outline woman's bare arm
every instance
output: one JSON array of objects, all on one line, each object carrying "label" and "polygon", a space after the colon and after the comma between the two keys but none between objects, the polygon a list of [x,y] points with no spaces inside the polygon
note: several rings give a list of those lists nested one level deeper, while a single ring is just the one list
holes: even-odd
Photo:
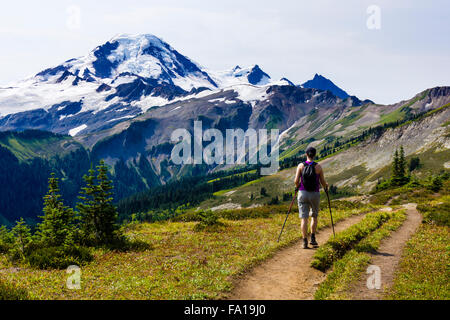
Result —
[{"label": "woman's bare arm", "polygon": [[324,172],[321,166],[318,163],[317,168],[319,171],[320,169],[319,175],[319,179],[323,188],[326,190],[328,189],[328,184],[325,179],[324,174]]},{"label": "woman's bare arm", "polygon": [[294,182],[296,187],[296,191],[300,186],[300,178],[303,167],[303,165],[304,164],[300,163],[297,168],[297,170],[295,180]]}]

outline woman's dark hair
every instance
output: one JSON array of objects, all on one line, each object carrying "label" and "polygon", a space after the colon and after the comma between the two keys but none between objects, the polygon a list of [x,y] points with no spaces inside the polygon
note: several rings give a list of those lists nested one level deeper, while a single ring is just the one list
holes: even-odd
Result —
[{"label": "woman's dark hair", "polygon": [[306,153],[308,157],[313,158],[316,156],[316,152],[317,152],[315,148],[313,147],[308,147],[305,152]]}]

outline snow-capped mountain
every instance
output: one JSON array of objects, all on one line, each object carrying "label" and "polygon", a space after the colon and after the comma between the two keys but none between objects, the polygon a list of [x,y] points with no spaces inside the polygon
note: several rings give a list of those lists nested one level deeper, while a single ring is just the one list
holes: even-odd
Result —
[{"label": "snow-capped mountain", "polygon": [[235,85],[245,84],[260,85],[266,85],[272,83],[270,76],[263,71],[261,69],[258,65],[254,65],[247,68],[242,68],[239,66],[237,66],[232,69],[219,72],[210,71],[209,73],[216,83],[222,88],[231,87]]},{"label": "snow-capped mountain", "polygon": [[69,60],[57,66],[43,70],[34,76],[5,88],[0,88],[0,130],[11,130],[31,128],[63,133],[76,134],[96,131],[109,127],[125,119],[131,118],[155,106],[161,106],[179,99],[194,97],[205,90],[213,91],[246,85],[264,86],[271,84],[289,84],[285,81],[275,82],[257,65],[246,68],[236,67],[231,70],[217,72],[206,69],[180,53],[158,37],[148,34],[142,35],[119,35],[93,50],[85,56]]},{"label": "snow-capped mountain", "polygon": [[[257,65],[244,68],[237,66],[230,70],[216,71],[206,69],[182,54],[158,37],[149,34],[139,35],[124,35],[117,36],[97,47],[85,56],[69,60],[57,66],[46,69],[31,77],[7,87],[0,88],[0,131],[11,130],[37,129],[72,135],[84,134],[110,128],[122,121],[133,118],[153,107],[162,106],[179,101],[184,101],[230,90],[236,92],[236,99],[254,106],[260,101],[268,98],[268,89],[272,86],[295,86],[288,79],[274,80]],[[317,76],[312,80],[302,86],[322,89],[323,80]],[[361,103],[356,97],[350,97],[346,105],[357,105]],[[346,100],[348,96],[340,98]],[[332,90],[333,94],[340,96]]]}]

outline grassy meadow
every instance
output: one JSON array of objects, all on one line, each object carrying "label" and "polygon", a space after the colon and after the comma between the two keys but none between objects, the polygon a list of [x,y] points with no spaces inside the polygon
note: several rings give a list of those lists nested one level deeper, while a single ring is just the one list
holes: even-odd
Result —
[{"label": "grassy meadow", "polygon": [[[126,234],[131,238],[143,240],[152,246],[150,250],[139,252],[118,252],[101,249],[94,249],[94,261],[81,268],[81,290],[69,290],[66,286],[68,275],[65,270],[37,270],[24,265],[12,265],[4,255],[0,255],[0,281],[15,287],[26,289],[30,299],[218,299],[226,297],[239,275],[255,264],[273,255],[276,251],[300,238],[300,220],[296,211],[290,216],[280,242],[276,242],[288,208],[286,204],[272,206],[270,216],[261,218],[257,216],[258,208],[254,209],[255,217],[237,220],[221,219],[224,225],[217,230],[197,232],[193,230],[197,222],[170,222],[132,224],[127,227]],[[342,201],[333,201],[334,209],[333,216],[336,222],[347,217],[376,209],[374,205],[355,205]],[[323,207],[319,221],[319,229],[331,224],[327,212],[328,208]],[[234,210],[228,215],[239,214],[239,210]]]}]

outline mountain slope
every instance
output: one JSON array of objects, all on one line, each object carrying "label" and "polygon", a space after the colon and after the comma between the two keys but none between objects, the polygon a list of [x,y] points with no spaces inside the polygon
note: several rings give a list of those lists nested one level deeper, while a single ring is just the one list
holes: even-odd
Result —
[{"label": "mountain slope", "polygon": [[[112,128],[75,137],[54,135],[50,133],[11,132],[3,133],[0,139],[0,159],[2,171],[0,175],[0,212],[10,222],[15,220],[19,211],[21,216],[33,219],[40,213],[49,175],[53,170],[61,180],[61,190],[68,205],[73,205],[82,182],[82,175],[102,157],[111,166],[116,200],[180,177],[202,175],[226,167],[199,165],[178,166],[170,162],[170,153],[174,144],[169,140],[173,128],[185,128],[192,130],[193,120],[202,120],[204,128],[260,128],[275,127],[282,130],[281,145],[281,157],[302,155],[307,145],[315,145],[320,151],[339,142],[344,143],[344,150],[331,158],[324,163],[330,181],[340,187],[362,185],[366,190],[375,184],[379,176],[386,175],[385,169],[393,148],[403,143],[408,156],[417,153],[427,168],[442,168],[448,156],[448,105],[450,101],[450,87],[439,87],[426,90],[411,99],[390,106],[370,105],[351,105],[353,99],[341,100],[327,91],[300,88],[292,86],[261,86],[241,85],[222,91],[152,109],[134,119],[123,121]],[[249,201],[250,193],[258,194],[261,187],[280,193],[291,190],[294,167],[251,183],[248,192],[244,189],[206,203],[213,207],[238,201],[239,205]],[[356,146],[345,147],[345,140],[358,135],[371,126],[383,126],[384,118],[402,120],[411,118],[412,122],[387,131],[381,137],[365,140]],[[255,198],[249,205],[268,200]],[[428,116],[422,119],[419,115],[426,111]],[[246,198],[235,200],[236,195]],[[395,133],[388,139],[388,132]],[[439,108],[445,102],[447,107]]]},{"label": "mountain slope", "polygon": [[[380,178],[389,178],[393,152],[403,145],[407,161],[414,157],[419,157],[422,167],[412,173],[420,178],[450,170],[450,103],[427,113],[424,117],[417,119],[387,130],[380,135],[375,134],[368,139],[363,141],[321,161],[328,183],[336,186],[340,189],[352,190],[356,192],[368,192],[375,186]],[[292,167],[282,170],[271,176],[264,177],[241,186],[217,194],[214,198],[205,201],[198,206],[203,209],[220,209],[256,206],[266,204],[272,198],[277,196],[281,200],[285,192],[292,192],[296,169],[296,165]],[[266,188],[268,196],[260,196],[260,188]]]},{"label": "mountain slope", "polygon": [[346,92],[337,86],[330,80],[318,74],[315,74],[314,78],[302,84],[301,86],[305,88],[314,88],[324,90],[328,90],[334,94],[342,99],[345,99],[351,96],[346,93]]},{"label": "mountain slope", "polygon": [[207,70],[180,53],[155,35],[145,34],[143,35],[120,35],[97,47],[85,56],[69,60],[57,66],[43,70],[34,76],[5,88],[0,88],[0,131],[13,130],[36,129],[74,135],[98,131],[109,128],[122,121],[133,117],[155,106],[160,106],[177,100],[195,96],[205,90],[213,91],[239,84],[266,85],[273,82],[267,74],[257,65],[247,68],[235,67],[232,71],[216,72]]}]

